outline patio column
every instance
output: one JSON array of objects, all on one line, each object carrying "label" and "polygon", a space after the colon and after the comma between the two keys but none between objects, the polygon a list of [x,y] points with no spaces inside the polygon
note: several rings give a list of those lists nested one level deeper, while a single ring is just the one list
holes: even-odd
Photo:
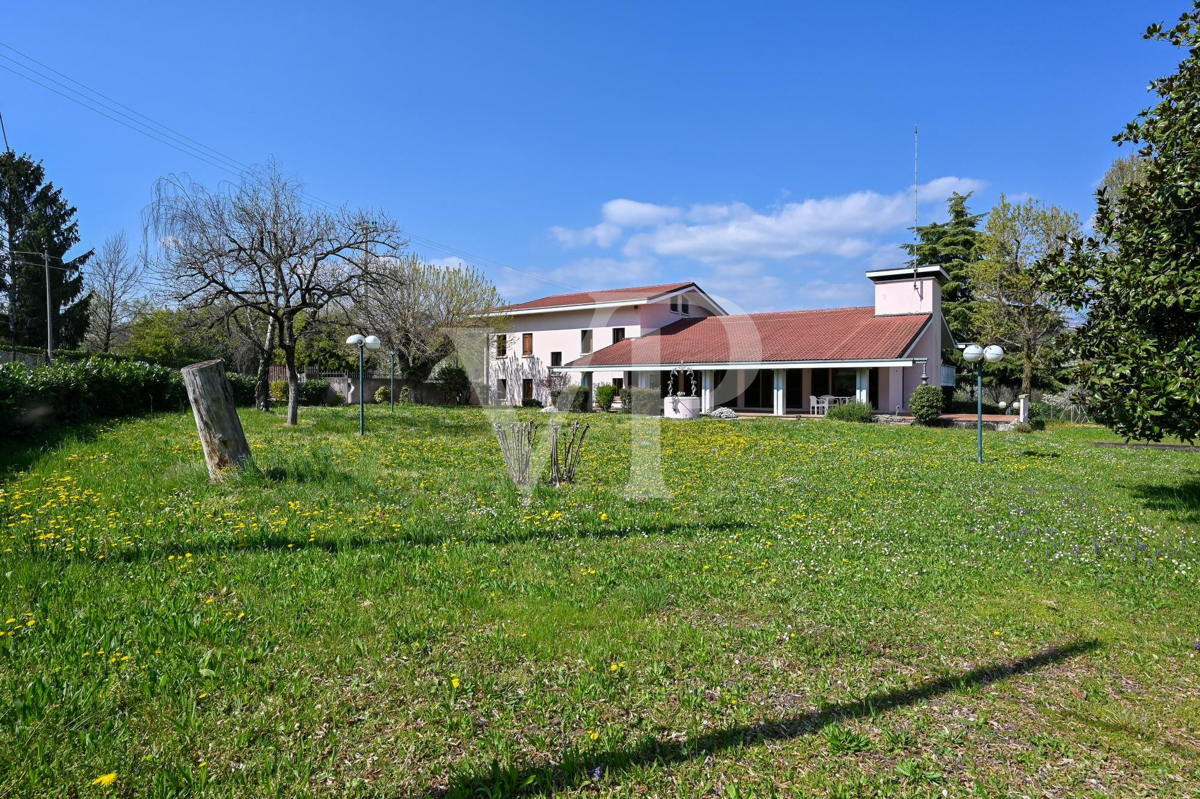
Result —
[{"label": "patio column", "polygon": [[715,372],[712,370],[705,370],[701,372],[701,412],[711,412],[714,407],[714,392]]},{"label": "patio column", "polygon": [[735,403],[735,407],[740,409],[745,407],[746,374],[745,370],[736,370],[736,387],[737,393]]},{"label": "patio column", "polygon": [[861,368],[856,370],[856,391],[855,398],[857,402],[865,403],[869,402],[869,369]]},{"label": "patio column", "polygon": [[777,416],[783,416],[786,412],[786,370],[782,369],[775,369],[773,372],[773,414]]}]

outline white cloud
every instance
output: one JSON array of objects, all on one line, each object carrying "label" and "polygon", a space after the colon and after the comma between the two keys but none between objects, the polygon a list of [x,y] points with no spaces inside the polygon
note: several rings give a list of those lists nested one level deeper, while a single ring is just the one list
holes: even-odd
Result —
[{"label": "white cloud", "polygon": [[[625,242],[624,252],[631,257],[647,251],[662,256],[682,256],[708,263],[753,259],[783,260],[806,255],[823,254],[849,258],[861,257],[879,246],[874,235],[892,232],[907,225],[912,206],[912,192],[904,191],[883,195],[869,190],[838,197],[789,202],[767,211],[756,211],[742,202],[722,206],[694,206],[686,221],[663,224],[650,231],[633,235]],[[922,203],[942,203],[953,191],[966,192],[980,188],[980,181],[958,178],[940,178],[919,188]]]},{"label": "white cloud", "polygon": [[594,245],[603,248],[607,248],[617,241],[623,232],[620,227],[610,222],[602,222],[594,226],[578,230],[557,226],[551,227],[551,233],[564,247],[573,248]]},{"label": "white cloud", "polygon": [[644,227],[657,225],[679,217],[682,213],[678,208],[625,199],[615,199],[602,204],[602,214],[606,222],[623,227]]},{"label": "white cloud", "polygon": [[430,265],[443,268],[459,268],[470,267],[471,265],[462,259],[456,256],[449,256],[449,257],[429,259],[426,262]]},{"label": "white cloud", "polygon": [[[912,208],[911,189],[886,194],[865,190],[841,196],[785,202],[760,211],[741,201],[724,204],[694,204],[685,211],[675,207],[618,198],[602,204],[602,222],[580,230],[554,226],[550,233],[565,247],[596,246],[606,250],[626,236],[622,251],[628,258],[637,259],[649,256],[684,257],[710,264],[756,260],[783,260],[810,255],[830,255],[842,258],[862,258],[880,249],[879,235],[898,232],[908,225]],[[951,176],[938,178],[918,187],[921,204],[941,206],[952,192],[968,193],[983,187],[982,181]]]}]

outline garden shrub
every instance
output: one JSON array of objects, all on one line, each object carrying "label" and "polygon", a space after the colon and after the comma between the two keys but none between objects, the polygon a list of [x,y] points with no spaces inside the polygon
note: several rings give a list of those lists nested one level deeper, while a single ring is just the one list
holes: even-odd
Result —
[{"label": "garden shrub", "polygon": [[621,400],[621,411],[625,413],[630,413],[632,408],[631,393],[631,388],[627,387],[623,387],[619,392]]},{"label": "garden shrub", "polygon": [[[328,380],[310,379],[299,382],[298,387],[298,401],[301,406],[326,405],[331,384]],[[286,380],[270,381],[270,394],[273,401],[286,404],[289,400],[289,386]]]},{"label": "garden shrub", "polygon": [[610,411],[618,392],[617,387],[610,385],[601,385],[596,388],[596,401],[600,408],[606,412]]},{"label": "garden shrub", "polygon": [[838,421],[862,423],[869,423],[873,421],[873,414],[874,410],[870,403],[860,402],[850,402],[831,407],[826,414],[825,418]]},{"label": "garden shrub", "polygon": [[326,380],[314,379],[310,379],[299,383],[299,401],[301,405],[323,405],[327,404],[327,400],[331,386],[330,382]]},{"label": "garden shrub", "polygon": [[[57,361],[51,365],[32,369],[19,363],[0,364],[0,433],[15,434],[23,425],[48,421],[75,422],[98,418],[122,416],[157,410],[176,410],[186,407],[186,393],[180,373],[176,370],[140,362],[127,362],[110,359],[91,359],[84,361]],[[30,418],[36,411],[36,422]]]},{"label": "garden shrub", "polygon": [[542,408],[543,406],[542,402],[535,398],[528,398],[522,400],[522,407],[529,408]]},{"label": "garden shrub", "polygon": [[920,385],[914,389],[909,401],[910,410],[914,418],[920,425],[933,425],[943,412],[944,404],[944,393],[941,388],[930,385]]},{"label": "garden shrub", "polygon": [[568,411],[576,413],[585,413],[591,411],[591,395],[589,390],[581,386],[572,386],[564,390],[569,398],[569,404]]},{"label": "garden shrub", "polygon": [[659,390],[651,388],[630,388],[629,404],[632,413],[642,415],[663,415],[663,399]]},{"label": "garden shrub", "polygon": [[374,394],[374,399],[376,403],[385,404],[390,402],[391,398],[390,385],[381,385]]},{"label": "garden shrub", "polygon": [[462,366],[448,364],[442,367],[438,372],[435,379],[440,384],[448,402],[453,405],[460,404],[470,389],[470,377]]},{"label": "garden shrub", "polygon": [[255,390],[257,381],[255,377],[236,373],[228,373],[227,377],[232,389],[236,406],[253,406],[255,402]]}]

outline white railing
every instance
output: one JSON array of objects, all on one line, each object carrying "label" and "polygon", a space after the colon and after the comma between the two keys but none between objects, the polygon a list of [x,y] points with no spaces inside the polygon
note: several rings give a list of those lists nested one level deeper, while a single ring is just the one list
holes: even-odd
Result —
[{"label": "white railing", "polygon": [[954,365],[943,365],[941,367],[941,386],[956,386],[956,373]]}]

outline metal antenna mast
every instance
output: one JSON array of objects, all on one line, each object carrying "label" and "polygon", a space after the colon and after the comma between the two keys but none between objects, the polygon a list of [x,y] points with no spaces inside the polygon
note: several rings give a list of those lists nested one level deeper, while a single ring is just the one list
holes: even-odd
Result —
[{"label": "metal antenna mast", "polygon": [[918,221],[918,194],[919,190],[918,169],[918,126],[914,124],[914,187],[913,191],[914,197],[914,223],[913,232],[914,240],[913,263],[913,270],[914,290],[918,289],[917,276],[917,258],[918,256],[916,247],[919,243],[919,239],[917,227]]}]

